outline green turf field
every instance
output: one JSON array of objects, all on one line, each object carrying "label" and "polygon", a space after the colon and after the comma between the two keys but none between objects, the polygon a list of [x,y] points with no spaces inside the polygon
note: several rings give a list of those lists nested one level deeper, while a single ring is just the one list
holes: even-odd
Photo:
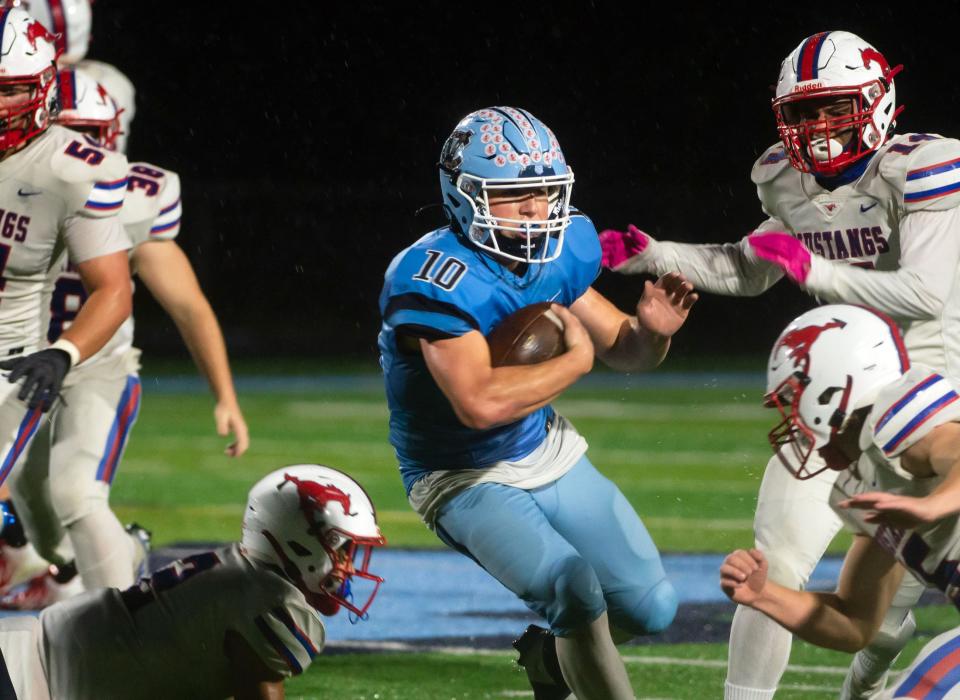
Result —
[{"label": "green turf field", "polygon": [[[303,461],[323,462],[347,470],[363,483],[375,501],[387,540],[394,546],[439,547],[439,543],[407,506],[387,436],[387,411],[379,389],[323,393],[251,393],[241,398],[251,428],[252,448],[241,460],[231,460],[221,454],[226,441],[214,433],[210,400],[203,395],[150,393],[150,382],[145,380],[143,404],[113,492],[113,504],[123,518],[139,520],[153,528],[158,544],[185,539],[229,539],[235,537],[247,490],[260,474],[288,463]],[[751,542],[751,523],[758,483],[769,454],[765,435],[774,417],[760,406],[758,385],[731,388],[595,390],[573,388],[557,405],[589,441],[592,462],[619,485],[644,519],[660,548],[669,551],[722,551]],[[847,543],[838,540],[833,551],[843,551]]]},{"label": "green turf field", "polygon": [[[261,474],[290,462],[323,462],[347,470],[366,486],[375,502],[390,545],[434,548],[440,544],[407,507],[387,435],[387,412],[380,392],[375,386],[356,391],[249,393],[241,397],[253,438],[251,451],[238,461],[221,455],[225,441],[214,433],[210,399],[200,394],[165,394],[151,391],[151,381],[145,381],[143,405],[111,499],[122,520],[137,520],[153,530],[158,544],[181,540],[227,540],[237,538],[247,489]],[[591,460],[617,483],[641,514],[662,551],[721,552],[750,543],[755,496],[768,453],[765,435],[774,417],[759,405],[760,385],[717,388],[706,381],[701,388],[573,389],[557,405],[589,440]],[[307,674],[288,683],[289,697],[423,700],[529,697],[525,680],[506,651],[492,654],[378,654],[319,657]],[[726,648],[721,643],[625,647],[624,654],[639,698],[721,698]],[[780,698],[835,698],[849,657],[797,644]],[[956,624],[952,608],[921,609],[921,630],[927,635]],[[909,660],[926,638],[918,635],[905,658]],[[831,551],[844,551],[846,540],[835,541]]]}]

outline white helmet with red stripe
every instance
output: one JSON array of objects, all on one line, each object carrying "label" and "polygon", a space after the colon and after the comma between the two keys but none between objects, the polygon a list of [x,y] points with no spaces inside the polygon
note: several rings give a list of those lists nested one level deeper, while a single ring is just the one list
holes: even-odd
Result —
[{"label": "white helmet with red stripe", "polygon": [[807,479],[835,465],[836,460],[825,459],[814,471],[807,463],[815,451],[822,457],[833,437],[842,430],[854,411],[872,404],[879,390],[897,379],[909,369],[909,362],[899,330],[890,319],[874,310],[859,306],[838,304],[822,306],[802,314],[789,324],[776,341],[768,361],[765,405],[779,409],[781,420],[769,433],[769,440],[784,466],[798,479]]},{"label": "white helmet with red stripe", "polygon": [[115,101],[101,84],[82,70],[74,68],[64,68],[59,71],[60,111],[57,117],[57,122],[71,129],[87,133],[103,147],[112,150],[116,150],[117,139],[121,132],[119,115],[121,111]]},{"label": "white helmet with red stripe", "polygon": [[[800,171],[832,176],[880,147],[892,134],[896,118],[904,108],[896,106],[893,77],[902,70],[902,65],[891,67],[881,53],[857,35],[843,31],[829,31],[812,35],[800,43],[783,61],[773,102],[779,132],[792,165]],[[811,117],[811,104],[822,105],[837,101],[850,106],[823,118]]]},{"label": "white helmet with red stripe", "polygon": [[[387,544],[378,526],[374,507],[365,490],[348,475],[330,467],[313,464],[301,464],[282,468],[266,476],[251,489],[243,522],[242,545],[249,556],[278,568],[302,591],[309,602],[325,615],[334,615],[342,605],[358,617],[364,617],[383,579],[368,571],[372,549]],[[354,577],[370,584],[364,601],[354,602],[352,587]]]},{"label": "white helmet with red stripe", "polygon": [[48,127],[57,109],[56,68],[55,63],[57,55],[53,37],[42,24],[21,8],[1,8],[0,13],[0,152],[6,152],[19,146],[41,133]]},{"label": "white helmet with red stripe", "polygon": [[90,43],[92,21],[91,0],[2,0],[5,7],[21,7],[38,20],[55,36],[56,46],[60,54],[59,60],[65,64],[73,64],[82,60],[86,55]]}]

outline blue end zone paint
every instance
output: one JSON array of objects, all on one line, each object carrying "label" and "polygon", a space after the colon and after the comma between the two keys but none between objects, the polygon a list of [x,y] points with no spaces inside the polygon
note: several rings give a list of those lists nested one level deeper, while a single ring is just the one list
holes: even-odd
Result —
[{"label": "blue end zone paint", "polygon": [[[345,615],[327,619],[328,638],[332,640],[394,640],[497,637],[516,636],[528,623],[538,620],[515,596],[469,559],[453,552],[441,551],[385,550],[374,555],[370,569],[386,579],[365,623],[351,625]],[[719,568],[724,556],[674,554],[663,557],[668,577],[676,588],[681,603],[719,603],[728,601],[719,588]],[[834,589],[841,563],[840,558],[827,558],[821,562],[814,574],[811,588]]]},{"label": "blue end zone paint", "polygon": [[[515,637],[530,623],[539,621],[515,596],[469,559],[453,551],[387,549],[373,553],[370,570],[386,579],[364,621],[352,625],[345,613],[324,619],[328,640],[339,643],[354,641],[409,641],[434,642],[455,640],[477,646],[496,646]],[[724,556],[717,554],[665,554],[663,560],[667,574],[677,591],[682,608],[674,628],[650,641],[718,641],[706,638],[702,625],[690,625],[704,617],[703,607],[711,611],[707,617],[728,617],[734,610],[719,588],[719,568]],[[811,578],[809,589],[834,590],[842,562],[840,558],[828,557],[821,561]],[[186,544],[151,553],[152,566],[158,568],[174,558],[180,558],[218,545],[201,546]],[[355,581],[356,599],[364,599],[365,590],[360,590],[362,583]],[[725,628],[716,631],[725,640]]]}]

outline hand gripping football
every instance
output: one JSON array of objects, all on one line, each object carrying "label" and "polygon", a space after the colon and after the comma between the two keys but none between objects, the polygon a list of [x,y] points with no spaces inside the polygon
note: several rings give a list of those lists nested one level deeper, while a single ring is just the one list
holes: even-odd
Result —
[{"label": "hand gripping football", "polygon": [[563,332],[563,322],[556,313],[551,310],[551,302],[542,302],[523,307],[501,321],[487,336],[493,367],[532,364],[543,362],[563,354],[566,350]]}]

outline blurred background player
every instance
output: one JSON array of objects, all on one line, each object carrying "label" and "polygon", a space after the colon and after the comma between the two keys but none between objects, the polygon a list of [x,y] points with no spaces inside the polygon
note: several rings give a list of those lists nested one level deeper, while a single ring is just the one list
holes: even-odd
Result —
[{"label": "blurred background player", "polygon": [[[902,328],[911,359],[955,376],[960,370],[960,300],[956,283],[960,258],[960,141],[929,134],[892,134],[898,113],[893,79],[901,67],[892,67],[874,47],[851,33],[834,31],[815,34],[801,42],[783,61],[773,105],[781,140],[758,158],[751,174],[764,210],[770,218],[740,242],[720,245],[695,245],[656,241],[637,229],[601,233],[606,265],[627,274],[680,270],[700,289],[722,294],[746,296],[760,294],[784,275],[821,301],[865,304],[889,314]],[[768,558],[770,579],[789,587],[801,589],[841,524],[826,503],[836,475],[813,457],[803,482],[791,479],[775,460],[769,461],[760,490],[754,526],[757,547]],[[789,659],[791,635],[749,607],[737,609],[731,631],[726,696],[729,700],[761,700],[772,696]],[[844,684],[843,698],[870,698],[882,685],[887,669],[916,627],[909,609],[923,590],[908,577],[876,639],[853,663]]]},{"label": "blurred background player", "polygon": [[[126,251],[131,244],[117,218],[126,189],[126,158],[86,146],[72,132],[50,124],[57,107],[56,54],[52,36],[22,9],[0,9],[0,30],[4,39],[0,61],[0,179],[5,183],[0,192],[0,207],[5,211],[1,250],[3,282],[0,296],[0,355],[10,358],[0,362],[0,369],[7,369],[9,382],[25,379],[21,387],[6,385],[0,405],[0,483],[23,464],[21,458],[41,422],[40,414],[53,406],[68,370],[100,349],[130,313],[131,291]],[[53,345],[37,352],[31,352],[43,344],[41,325],[43,280],[60,249],[68,250],[89,293],[89,303],[76,318],[74,326]]]},{"label": "blurred background player", "polygon": [[[2,0],[0,7],[17,7],[26,11],[43,25],[53,36],[55,48],[58,53],[57,63],[64,66],[81,65],[87,73],[110,87],[114,100],[119,102],[118,108],[120,125],[115,137],[117,150],[125,153],[127,136],[135,111],[134,88],[131,82],[121,71],[109,64],[85,59],[91,38],[92,20],[91,0]],[[0,533],[0,593],[6,592],[47,569],[48,563],[36,553],[32,545],[24,540],[20,524],[16,522],[15,507],[9,496],[9,488],[4,484],[0,489],[0,500],[4,509],[11,514],[12,527]]]},{"label": "blurred background player", "polygon": [[[779,410],[781,419],[769,436],[783,471],[801,478],[814,455],[838,476],[830,494],[830,504],[855,533],[834,593],[803,592],[777,584],[768,577],[768,559],[760,549],[738,550],[727,557],[721,569],[721,587],[732,600],[755,609],[815,645],[851,652],[862,649],[878,632],[907,568],[930,588],[940,588],[955,605],[960,605],[960,518],[960,398],[957,382],[926,366],[909,364],[897,327],[888,319],[860,306],[827,305],[801,315],[779,336],[768,363],[766,404]],[[954,652],[959,627],[934,640],[907,671],[880,698],[960,698],[960,664]]]},{"label": "blurred background player", "polygon": [[[275,699],[284,697],[283,679],[303,672],[326,643],[322,615],[334,615],[342,608],[364,619],[382,580],[369,571],[372,549],[385,545],[371,500],[361,486],[346,474],[326,466],[305,464],[286,467],[268,474],[250,490],[240,542],[174,562],[126,590],[100,589],[49,607],[39,617],[21,616],[0,619],[0,646],[11,686],[20,699],[69,697],[78,700],[161,698],[221,699],[226,697]],[[362,584],[366,586],[363,599],[357,594]]]},{"label": "blurred background player", "polygon": [[[472,558],[548,622],[555,636],[533,625],[516,644],[538,700],[567,697],[571,687],[580,700],[634,698],[616,642],[665,629],[674,617],[678,600],[643,523],[618,488],[595,469],[585,454],[587,444],[568,421],[554,412],[549,403],[592,368],[595,355],[617,370],[634,371],[658,366],[696,298],[691,286],[675,273],[647,285],[633,317],[621,312],[590,287],[600,270],[600,251],[592,222],[569,206],[573,177],[554,134],[529,112],[509,107],[490,107],[465,116],[447,140],[440,156],[441,195],[450,224],[428,234],[393,258],[380,299],[383,322],[379,343],[390,412],[390,434],[411,505],[446,544]],[[504,318],[523,306],[550,300],[564,325],[565,354],[537,365],[492,367],[485,335]]]},{"label": "blurred background player", "polygon": [[[108,505],[109,492],[140,405],[139,350],[133,347],[133,320],[131,316],[101,351],[78,367],[64,384],[64,402],[56,408],[47,426],[37,434],[27,459],[27,466],[11,483],[17,514],[28,540],[53,567],[0,598],[0,606],[19,609],[38,609],[86,589],[130,586],[143,562],[146,532],[135,526],[126,531]],[[180,186],[177,174],[147,163],[131,163],[127,191],[120,218],[132,242],[129,265],[176,324],[201,373],[207,379],[217,402],[214,410],[217,432],[237,438],[225,451],[230,456],[242,456],[249,444],[247,428],[236,397],[224,340],[215,315],[201,289],[188,259],[175,241],[181,218]],[[91,143],[111,149],[117,144],[118,108],[104,88],[79,70],[62,69],[59,74],[62,109],[57,123],[83,133]],[[87,297],[75,267],[63,253],[48,278],[49,319],[47,341],[53,343],[70,326]]]},{"label": "blurred background player", "polygon": [[106,88],[118,105],[120,127],[117,137],[117,149],[125,153],[131,123],[135,114],[135,89],[131,81],[117,68],[110,64],[86,58],[92,36],[92,0],[2,0],[5,6],[22,7],[38,20],[55,36],[56,46],[61,53],[57,63],[62,67],[74,67],[80,69]]}]

